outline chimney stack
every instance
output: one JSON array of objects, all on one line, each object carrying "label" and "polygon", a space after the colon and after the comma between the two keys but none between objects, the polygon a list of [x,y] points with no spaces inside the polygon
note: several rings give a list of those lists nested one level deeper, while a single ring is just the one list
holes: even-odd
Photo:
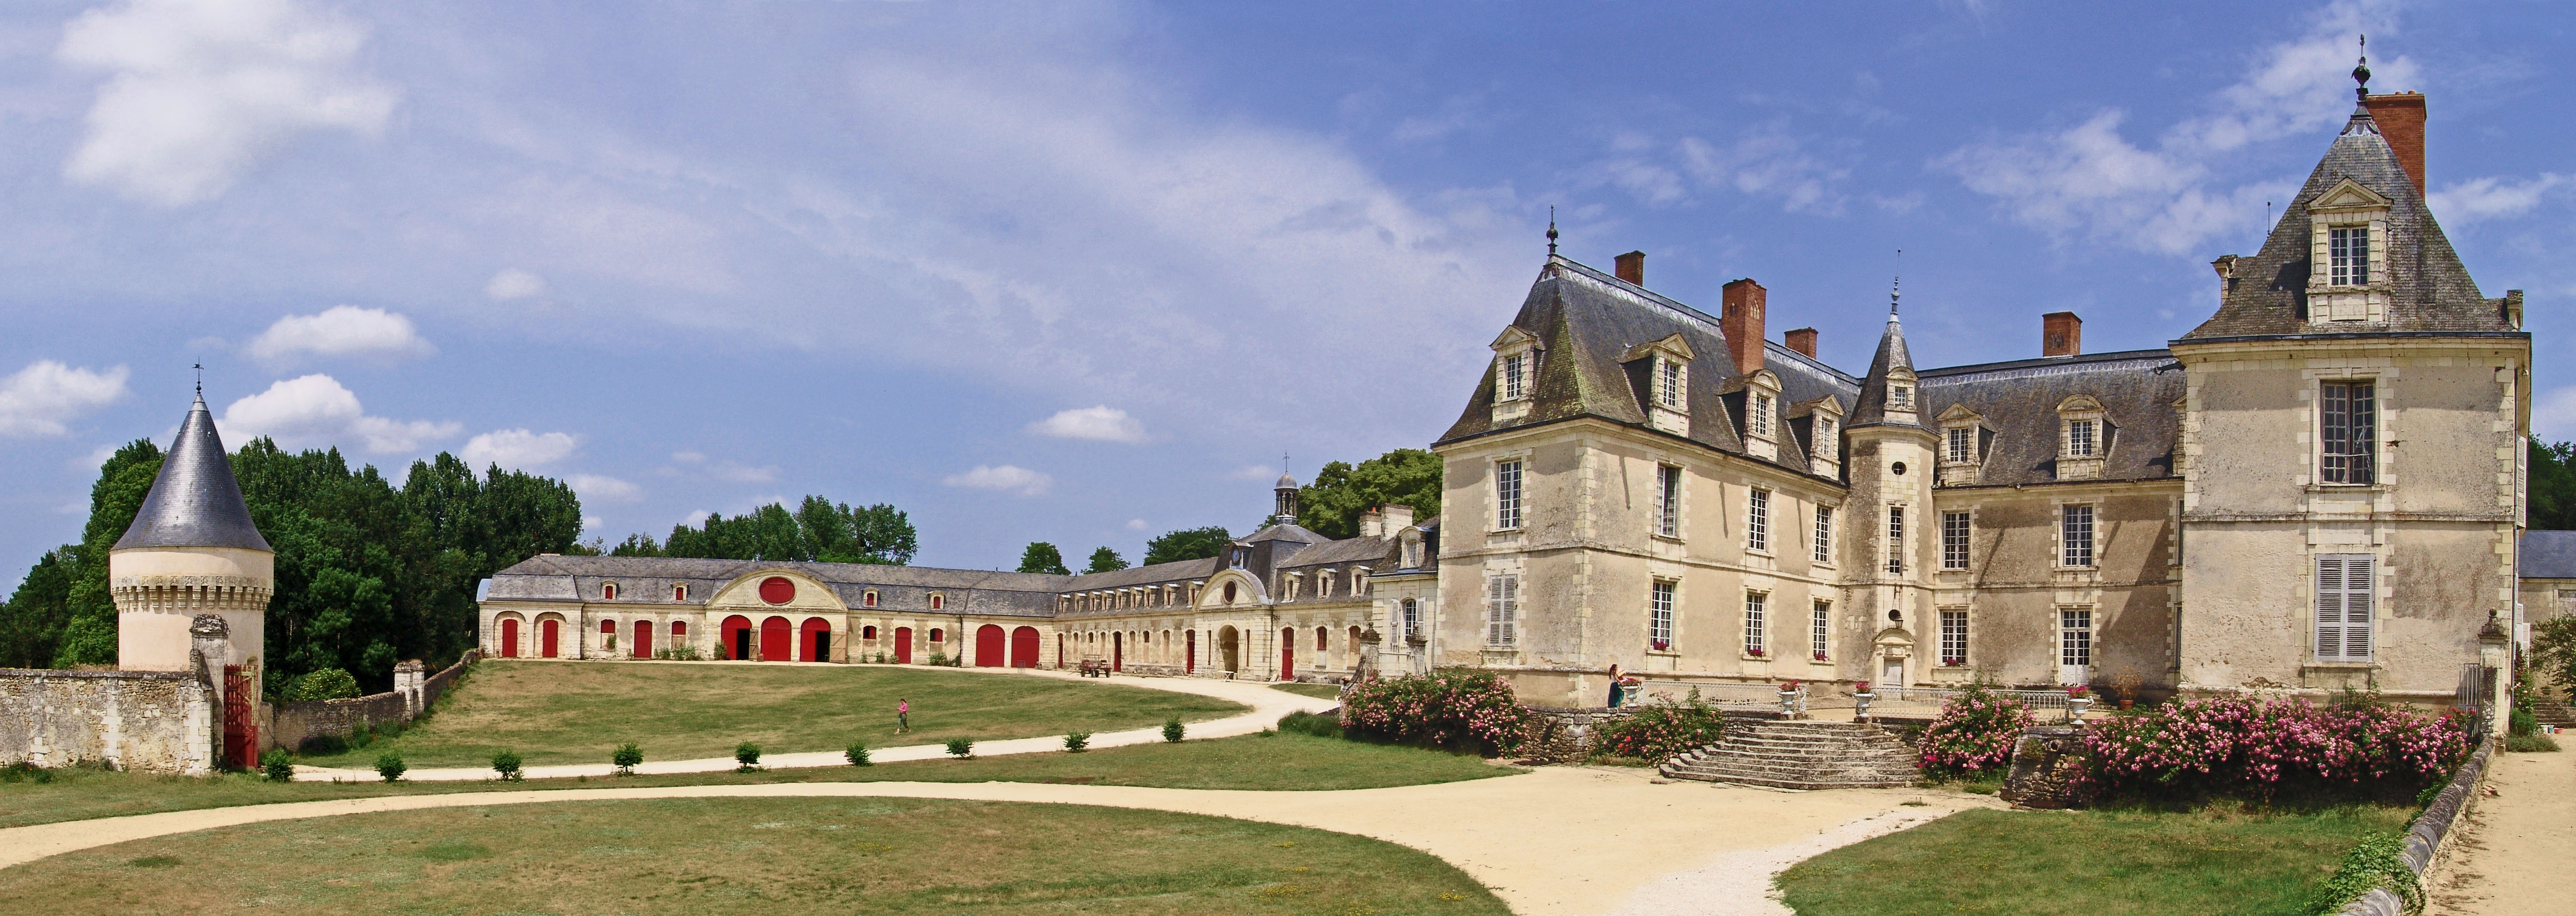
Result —
[{"label": "chimney stack", "polygon": [[2426,115],[2426,97],[2420,92],[2400,93],[2364,96],[2363,103],[2383,138],[2390,146],[2420,197],[2426,191],[2424,136]]},{"label": "chimney stack", "polygon": [[1815,358],[1818,332],[1814,327],[1787,330],[1784,335],[1785,345],[1793,351],[1810,358]]},{"label": "chimney stack", "polygon": [[1363,537],[1382,537],[1384,533],[1383,520],[1383,515],[1378,509],[1372,508],[1364,511],[1359,517],[1359,534]]},{"label": "chimney stack", "polygon": [[1415,511],[1412,506],[1400,504],[1389,504],[1380,507],[1384,536],[1392,538],[1399,535],[1404,528],[1413,526]]},{"label": "chimney stack", "polygon": [[1641,251],[1632,251],[1617,256],[1615,260],[1615,275],[1620,279],[1643,289],[1643,268],[1645,253]]},{"label": "chimney stack", "polygon": [[2081,351],[2080,338],[2082,321],[2074,312],[2062,312],[2048,313],[2043,316],[2043,357],[2068,357],[2079,355]]},{"label": "chimney stack", "polygon": [[1739,374],[1748,376],[1765,367],[1764,350],[1766,290],[1751,278],[1730,281],[1723,287],[1720,325]]}]

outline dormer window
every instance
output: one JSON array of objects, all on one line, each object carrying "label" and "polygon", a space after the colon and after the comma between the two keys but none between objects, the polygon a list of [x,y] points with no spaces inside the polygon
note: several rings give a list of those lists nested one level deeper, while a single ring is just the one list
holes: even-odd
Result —
[{"label": "dormer window", "polygon": [[872,608],[878,606],[878,592],[874,589],[863,590],[862,601],[863,606]]},{"label": "dormer window", "polygon": [[2092,479],[2101,477],[2114,430],[2102,404],[2090,395],[2075,395],[2061,402],[2057,409],[2061,422],[2060,445],[2056,465],[2056,478],[2063,480]]},{"label": "dormer window", "polygon": [[1971,463],[1975,454],[1974,441],[1974,429],[1964,426],[1954,426],[1945,429],[1944,450],[1944,461],[1951,463]]},{"label": "dormer window", "polygon": [[687,600],[688,588],[685,584],[678,584],[673,586],[672,599],[675,602],[684,602]]},{"label": "dormer window", "polygon": [[1657,402],[1663,406],[1677,410],[1684,408],[1684,366],[1675,360],[1659,360],[1658,367]]},{"label": "dormer window", "polygon": [[2334,226],[2328,230],[2330,267],[2329,284],[2337,286],[2364,286],[2369,284],[2369,226]]},{"label": "dormer window", "polygon": [[1502,356],[1501,373],[1503,400],[1517,400],[1526,396],[1528,355],[1524,353],[1515,353]]},{"label": "dormer window", "polygon": [[1753,436],[1769,437],[1773,428],[1774,399],[1768,394],[1756,392],[1750,396],[1749,420],[1748,427]]},{"label": "dormer window", "polygon": [[601,595],[602,601],[616,601],[618,588],[616,583],[611,582],[602,584]]},{"label": "dormer window", "polygon": [[[929,609],[933,611],[939,611],[944,609],[944,595],[940,593],[931,593],[929,596]],[[933,640],[936,641],[935,635]]]},{"label": "dormer window", "polygon": [[1492,420],[1495,424],[1509,424],[1526,416],[1530,405],[1529,400],[1543,349],[1539,338],[1519,327],[1507,327],[1489,346],[1495,351]]},{"label": "dormer window", "polygon": [[1836,422],[1832,416],[1819,414],[1814,419],[1813,450],[1819,454],[1829,455],[1837,453]]},{"label": "dormer window", "polygon": [[2067,421],[2066,444],[2066,453],[2068,457],[2085,458],[2093,457],[2097,450],[2097,422],[2089,419],[2080,419]]},{"label": "dormer window", "polygon": [[1913,409],[1912,398],[1913,393],[1912,386],[1905,384],[1890,384],[1888,402],[1889,409],[1904,410],[1909,411]]},{"label": "dormer window", "polygon": [[2346,177],[2307,204],[2312,233],[2304,319],[2311,322],[2386,321],[2389,295],[2388,224],[2392,200]]}]

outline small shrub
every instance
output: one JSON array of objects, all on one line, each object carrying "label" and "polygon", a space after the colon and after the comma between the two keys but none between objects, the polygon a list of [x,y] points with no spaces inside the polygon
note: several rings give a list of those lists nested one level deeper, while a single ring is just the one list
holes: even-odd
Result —
[{"label": "small shrub", "polygon": [[2558,752],[2562,749],[2550,736],[2543,734],[2530,734],[2528,735],[2510,735],[2506,740],[2504,749],[2509,752]]},{"label": "small shrub", "polygon": [[2335,873],[2319,886],[2309,904],[2309,913],[2332,914],[2374,888],[2385,887],[2400,896],[2408,913],[2419,912],[2425,903],[2419,878],[2402,857],[2406,842],[2402,834],[2385,834],[2366,838],[2347,854]]},{"label": "small shrub", "polygon": [[612,752],[612,764],[616,769],[617,775],[626,776],[634,776],[634,768],[643,762],[644,756],[639,745],[630,742],[620,746]]},{"label": "small shrub", "polygon": [[737,772],[758,772],[762,749],[757,743],[745,742],[738,745],[735,752],[735,758],[738,763]]},{"label": "small shrub", "polygon": [[523,777],[522,770],[523,758],[512,750],[505,749],[494,754],[491,759],[491,766],[499,774],[499,778],[504,781],[521,781]]},{"label": "small shrub", "polygon": [[15,783],[31,781],[40,784],[51,783],[54,774],[51,770],[28,761],[20,761],[0,768],[0,783]]},{"label": "small shrub", "polygon": [[1664,761],[1717,742],[1722,736],[1724,725],[1723,716],[1705,702],[1695,687],[1683,702],[1675,702],[1666,697],[1635,708],[1632,716],[1603,725],[1594,750],[1599,754]]},{"label": "small shrub", "polygon": [[927,660],[927,664],[934,666],[944,666],[948,663],[944,652],[940,650],[932,650],[929,654]]},{"label": "small shrub", "polygon": [[1073,732],[1064,736],[1064,747],[1066,751],[1073,753],[1080,753],[1086,750],[1092,733],[1086,732]]},{"label": "small shrub", "polygon": [[333,699],[354,698],[360,696],[358,684],[354,676],[345,670],[337,668],[326,668],[309,673],[297,679],[289,695],[290,701],[315,701]]},{"label": "small shrub", "polygon": [[1490,755],[1513,752],[1525,742],[1529,713],[1516,702],[1509,682],[1490,672],[1443,668],[1430,674],[1384,679],[1362,679],[1345,689],[1340,720],[1346,734],[1366,739],[1447,748]]},{"label": "small shrub", "polygon": [[1185,735],[1185,725],[1176,717],[1168,720],[1163,726],[1161,732],[1163,739],[1168,743],[1177,743],[1183,740]]},{"label": "small shrub", "polygon": [[2528,736],[2540,734],[2540,723],[2527,707],[2517,703],[2510,713],[2509,720],[2509,736]]},{"label": "small shrub", "polygon": [[1935,721],[1925,729],[1918,747],[1922,769],[1936,775],[1972,780],[1979,776],[2008,768],[2015,743],[2035,720],[2029,706],[2019,699],[1994,693],[1983,682],[1975,682],[1947,703]]},{"label": "small shrub", "polygon": [[385,783],[397,782],[408,767],[397,753],[387,752],[377,756],[374,767]]},{"label": "small shrub", "polygon": [[947,754],[962,759],[971,759],[973,743],[971,739],[960,737],[948,738],[944,746]]},{"label": "small shrub", "polygon": [[1278,730],[1285,732],[1294,732],[1328,738],[1344,738],[1344,731],[1337,716],[1297,711],[1282,717],[1278,722]]},{"label": "small shrub", "polygon": [[854,742],[845,749],[845,758],[851,766],[860,767],[871,766],[870,751],[863,742]]},{"label": "small shrub", "polygon": [[288,782],[293,780],[293,769],[290,756],[283,748],[269,750],[260,757],[260,765],[264,778],[273,782]]}]

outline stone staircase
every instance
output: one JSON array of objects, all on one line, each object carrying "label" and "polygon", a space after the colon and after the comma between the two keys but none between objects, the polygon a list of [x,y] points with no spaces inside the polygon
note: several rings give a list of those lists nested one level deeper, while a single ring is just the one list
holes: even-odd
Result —
[{"label": "stone staircase", "polygon": [[1659,770],[1665,778],[1734,783],[1789,789],[1874,788],[1910,786],[1920,781],[1915,750],[1878,726],[1861,723],[1729,718],[1721,741],[1665,763]]},{"label": "stone staircase", "polygon": [[2562,730],[2576,729],[2576,711],[2571,711],[2563,700],[2543,695],[2535,698],[2528,709],[2540,723],[2554,726]]}]

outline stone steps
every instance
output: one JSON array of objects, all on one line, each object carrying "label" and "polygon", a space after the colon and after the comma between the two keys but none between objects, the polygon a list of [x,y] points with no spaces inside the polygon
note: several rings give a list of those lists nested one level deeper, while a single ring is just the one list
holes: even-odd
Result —
[{"label": "stone steps", "polygon": [[1859,723],[1730,719],[1722,741],[1666,762],[1659,770],[1665,777],[1797,789],[1902,787],[1919,782],[1915,750],[1878,727]]},{"label": "stone steps", "polygon": [[2576,728],[2576,711],[2572,711],[2563,701],[2547,698],[2538,698],[2531,703],[2529,708],[2534,717],[2542,724],[2552,725],[2563,729]]}]

